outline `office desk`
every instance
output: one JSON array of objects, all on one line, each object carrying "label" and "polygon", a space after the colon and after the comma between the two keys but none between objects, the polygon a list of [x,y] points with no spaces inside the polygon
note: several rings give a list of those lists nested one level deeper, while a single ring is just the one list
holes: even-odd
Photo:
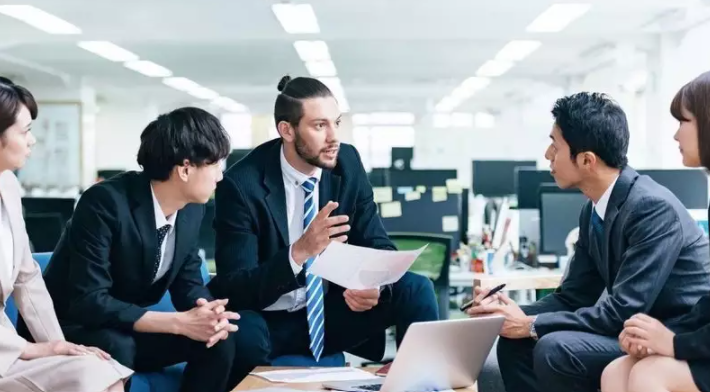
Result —
[{"label": "office desk", "polygon": [[[278,387],[309,391],[319,391],[324,390],[321,383],[306,383],[302,384],[290,383],[272,383],[259,377],[249,375],[240,383],[236,387],[232,392],[253,390],[257,389],[273,387]],[[266,367],[257,367],[254,372],[273,370],[289,369],[288,368]],[[473,385],[472,387],[454,390],[457,392],[476,392],[477,388]],[[374,372],[379,368],[366,368],[363,370]]]}]

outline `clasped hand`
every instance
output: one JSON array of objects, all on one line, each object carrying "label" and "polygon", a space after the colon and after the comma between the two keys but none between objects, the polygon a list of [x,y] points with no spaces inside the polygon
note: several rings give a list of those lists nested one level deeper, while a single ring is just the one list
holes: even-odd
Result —
[{"label": "clasped hand", "polygon": [[226,311],[226,306],[229,299],[220,299],[209,302],[201,298],[196,301],[197,306],[189,311],[180,313],[180,320],[178,328],[178,334],[182,335],[194,340],[207,343],[207,348],[210,348],[220,341],[227,339],[228,335],[238,330],[237,325],[231,324],[229,320],[237,320],[241,317],[235,312]]},{"label": "clasped hand", "polygon": [[674,357],[674,333],[657,320],[644,314],[636,314],[624,323],[624,328],[619,337],[619,343],[622,350],[633,357],[640,358],[656,354],[670,357]]}]

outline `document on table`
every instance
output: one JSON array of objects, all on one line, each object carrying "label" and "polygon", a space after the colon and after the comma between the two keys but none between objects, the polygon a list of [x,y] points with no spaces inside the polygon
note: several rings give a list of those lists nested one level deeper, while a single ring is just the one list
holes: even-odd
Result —
[{"label": "document on table", "polygon": [[291,383],[318,383],[323,382],[346,381],[365,380],[378,378],[378,376],[360,369],[352,367],[335,367],[331,368],[297,369],[277,370],[251,373],[251,374],[265,379],[270,382]]},{"label": "document on table", "polygon": [[345,288],[357,290],[371,289],[397,282],[406,272],[427,246],[426,245],[416,250],[404,251],[379,250],[335,242],[331,243],[322,254],[318,256],[309,269],[311,273]]}]

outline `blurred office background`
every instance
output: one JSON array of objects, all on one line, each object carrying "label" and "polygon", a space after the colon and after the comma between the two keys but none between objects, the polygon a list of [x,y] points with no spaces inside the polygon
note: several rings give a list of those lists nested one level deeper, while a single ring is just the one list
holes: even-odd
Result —
[{"label": "blurred office background", "polygon": [[[704,226],[708,196],[705,172],[684,169],[673,135],[678,126],[669,113],[670,100],[681,85],[710,68],[710,0],[501,0],[326,0],[296,1],[246,0],[121,0],[27,0],[20,6],[0,0],[0,73],[29,88],[40,102],[40,116],[33,129],[38,141],[28,166],[19,173],[25,192],[25,215],[35,251],[51,251],[81,192],[99,179],[137,168],[135,157],[142,129],[160,113],[185,105],[201,106],[219,116],[231,136],[234,152],[227,165],[235,162],[256,145],[278,136],[271,116],[279,78],[285,74],[317,76],[332,88],[345,114],[339,138],[355,145],[363,156],[385,226],[401,249],[431,244],[415,267],[435,280],[444,318],[457,316],[456,306],[468,296],[476,272],[490,275],[543,269],[558,274],[563,271],[584,197],[577,192],[561,191],[552,183],[544,156],[552,123],[550,110],[556,98],[583,90],[609,93],[626,111],[631,129],[629,163],[673,190]],[[210,204],[202,231],[201,247],[208,262],[214,251]]]}]

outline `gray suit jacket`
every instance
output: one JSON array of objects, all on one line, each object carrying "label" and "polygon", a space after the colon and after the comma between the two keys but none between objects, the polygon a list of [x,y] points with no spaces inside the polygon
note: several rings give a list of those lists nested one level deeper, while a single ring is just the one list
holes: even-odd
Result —
[{"label": "gray suit jacket", "polygon": [[[539,337],[555,331],[580,331],[615,337],[623,330],[623,322],[637,313],[645,313],[668,324],[688,312],[701,297],[710,291],[710,256],[708,242],[702,231],[679,200],[667,189],[627,167],[622,172],[613,189],[604,219],[604,234],[600,239],[591,226],[592,201],[585,204],[580,216],[580,232],[574,257],[570,262],[568,273],[561,285],[553,294],[522,308],[529,315],[538,315],[534,325]],[[609,295],[598,300],[605,288]]]}]

